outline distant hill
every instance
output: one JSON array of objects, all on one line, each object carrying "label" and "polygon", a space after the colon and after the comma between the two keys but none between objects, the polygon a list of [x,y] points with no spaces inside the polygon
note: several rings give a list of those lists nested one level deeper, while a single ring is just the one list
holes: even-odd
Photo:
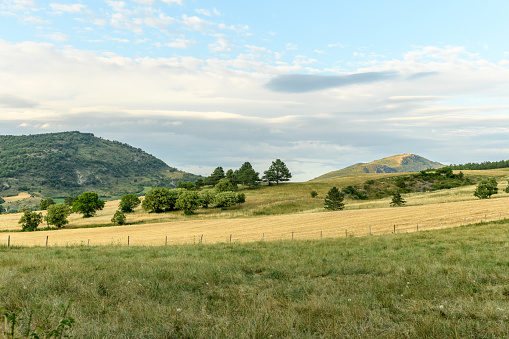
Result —
[{"label": "distant hill", "polygon": [[347,167],[343,169],[327,173],[312,180],[326,179],[339,176],[366,173],[390,173],[413,172],[419,172],[419,171],[431,168],[440,168],[445,166],[437,162],[434,162],[414,154],[401,154],[389,157],[388,157],[368,163],[360,163]]},{"label": "distant hill", "polygon": [[17,194],[20,190],[43,196],[60,197],[80,194],[85,191],[94,191],[104,196],[115,196],[127,193],[138,193],[151,186],[175,186],[179,179],[183,181],[194,181],[198,176],[180,171],[169,166],[161,160],[137,148],[115,141],[111,141],[96,137],[90,133],[69,132],[16,136],[0,136],[0,196]]}]

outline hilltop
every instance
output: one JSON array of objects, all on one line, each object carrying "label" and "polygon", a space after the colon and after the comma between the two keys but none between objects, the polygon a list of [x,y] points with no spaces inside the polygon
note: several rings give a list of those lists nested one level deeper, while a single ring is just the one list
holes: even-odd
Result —
[{"label": "hilltop", "polygon": [[444,165],[437,162],[431,161],[418,155],[406,153],[408,154],[402,154],[396,155],[373,161],[369,163],[358,163],[340,170],[330,172],[313,179],[314,180],[326,179],[340,176],[367,173],[392,173],[415,172],[432,168],[433,169],[444,167]]},{"label": "hilltop", "polygon": [[147,187],[159,185],[174,186],[179,180],[188,181],[196,180],[197,176],[183,172],[169,166],[161,160],[138,148],[116,141],[111,141],[96,137],[92,133],[69,132],[15,136],[0,136],[0,196],[16,195],[20,190],[43,196],[62,197],[79,194],[85,191],[94,191],[104,196],[113,196],[129,193],[141,192]]}]

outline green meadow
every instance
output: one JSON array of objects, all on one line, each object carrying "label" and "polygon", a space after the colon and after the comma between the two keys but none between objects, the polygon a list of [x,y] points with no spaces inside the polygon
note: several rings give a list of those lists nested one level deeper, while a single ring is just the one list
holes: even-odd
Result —
[{"label": "green meadow", "polygon": [[[418,233],[301,241],[283,241],[231,244],[134,247],[116,246],[89,247],[85,246],[46,248],[0,247],[0,308],[11,317],[2,322],[4,337],[23,338],[26,333],[48,333],[57,327],[62,319],[75,321],[61,333],[76,338],[336,338],[449,338],[453,337],[498,338],[509,336],[509,225],[505,221]],[[12,326],[13,313],[17,322]]]}]

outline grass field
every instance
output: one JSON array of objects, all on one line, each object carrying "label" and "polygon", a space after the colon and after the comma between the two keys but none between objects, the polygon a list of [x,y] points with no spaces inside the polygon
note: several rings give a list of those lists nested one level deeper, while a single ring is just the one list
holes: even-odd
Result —
[{"label": "grass field", "polygon": [[[508,223],[492,224],[446,229],[439,232],[425,232],[367,237],[224,244],[135,247],[115,246],[86,246],[43,248],[0,247],[0,303],[0,307],[23,318],[16,329],[16,336],[20,337],[27,327],[48,331],[56,327],[62,316],[64,306],[72,299],[68,314],[76,323],[65,333],[75,338],[357,338],[501,338],[509,337]],[[0,328],[11,323],[2,321]]]}]

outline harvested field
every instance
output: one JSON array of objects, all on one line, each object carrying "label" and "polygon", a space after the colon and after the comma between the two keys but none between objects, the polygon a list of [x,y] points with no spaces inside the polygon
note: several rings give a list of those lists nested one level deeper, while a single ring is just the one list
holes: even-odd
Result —
[{"label": "harvested field", "polygon": [[129,236],[130,245],[164,245],[167,237],[168,244],[177,244],[199,242],[203,233],[203,243],[213,243],[229,241],[231,233],[233,242],[247,242],[265,240],[291,239],[293,234],[294,239],[314,239],[322,237],[344,237],[347,231],[348,236],[368,236],[370,228],[372,234],[392,233],[395,224],[397,233],[417,231],[417,224],[420,231],[458,226],[465,224],[509,218],[509,198],[495,198],[486,200],[465,201],[395,208],[383,208],[271,216],[255,218],[200,220],[175,221],[123,226],[56,230],[25,233],[17,232],[0,234],[0,244],[6,244],[10,235],[11,245],[28,246],[44,246],[48,235],[48,246],[60,246],[80,244],[87,245],[90,240],[90,245],[126,244]]},{"label": "harvested field", "polygon": [[3,199],[7,202],[11,202],[20,200],[28,198],[30,198],[30,194],[29,194],[26,192],[22,192],[17,195],[18,196],[3,197]]}]

